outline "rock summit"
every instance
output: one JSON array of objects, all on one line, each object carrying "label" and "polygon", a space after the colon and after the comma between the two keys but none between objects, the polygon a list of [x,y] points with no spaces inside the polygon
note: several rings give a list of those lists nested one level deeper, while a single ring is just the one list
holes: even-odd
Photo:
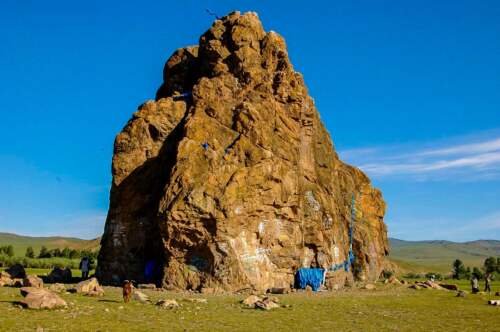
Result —
[{"label": "rock summit", "polygon": [[163,73],[164,82],[157,92],[155,101],[148,101],[140,106],[116,138],[112,163],[113,176],[109,209],[98,262],[97,276],[101,282],[119,284],[126,279],[141,282],[153,282],[162,287],[177,289],[217,288],[232,291],[248,288],[263,290],[275,287],[289,288],[299,267],[315,267],[328,269],[327,280],[337,285],[353,279],[375,280],[381,272],[388,249],[386,226],[383,222],[385,207],[381,192],[371,186],[369,178],[360,170],[341,162],[306,87],[302,75],[294,70],[289,58],[284,38],[273,31],[265,32],[257,14],[234,12],[218,20],[199,38],[199,45],[177,49],[167,61]]}]

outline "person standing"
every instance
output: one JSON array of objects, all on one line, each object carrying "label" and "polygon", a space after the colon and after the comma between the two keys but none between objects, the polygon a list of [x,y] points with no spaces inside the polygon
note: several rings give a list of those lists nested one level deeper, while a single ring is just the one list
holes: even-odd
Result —
[{"label": "person standing", "polygon": [[79,266],[82,273],[82,279],[87,279],[89,274],[90,264],[88,257],[83,257],[80,263],[80,266]]},{"label": "person standing", "polygon": [[475,294],[479,292],[479,284],[478,280],[476,276],[473,276],[473,278],[471,280],[472,293]]},{"label": "person standing", "polygon": [[491,292],[491,276],[488,272],[486,275],[485,273],[485,292]]}]

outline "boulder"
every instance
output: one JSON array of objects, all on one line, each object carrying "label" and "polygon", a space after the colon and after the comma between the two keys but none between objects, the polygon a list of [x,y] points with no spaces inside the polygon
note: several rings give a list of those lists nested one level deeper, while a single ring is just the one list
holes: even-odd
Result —
[{"label": "boulder", "polygon": [[429,287],[427,288],[429,288],[440,290],[441,290],[445,289],[438,284],[437,283],[430,280],[428,280],[423,283]]},{"label": "boulder", "polygon": [[11,286],[13,283],[12,277],[11,276],[8,272],[4,271],[0,272],[0,287],[7,286]]},{"label": "boulder", "polygon": [[157,288],[155,284],[154,284],[148,283],[150,284],[139,284],[137,288],[142,289],[156,290]]},{"label": "boulder", "polygon": [[408,288],[418,290],[423,288],[418,284],[413,284],[408,287]]},{"label": "boulder", "polygon": [[55,267],[49,274],[47,277],[47,282],[50,283],[68,283],[72,281],[72,273],[70,269],[68,268],[63,269],[59,267]]},{"label": "boulder", "polygon": [[268,298],[263,299],[263,300],[255,302],[255,304],[254,304],[256,309],[269,310],[276,308],[279,308],[279,304],[275,302],[272,299]]},{"label": "boulder", "polygon": [[395,276],[391,276],[391,277],[387,279],[388,283],[397,285],[401,284],[401,281],[397,278]]},{"label": "boulder", "polygon": [[67,303],[61,298],[57,295],[46,289],[41,288],[29,287],[22,287],[21,290],[21,295],[25,298],[20,302],[26,307],[32,309],[51,309],[59,307],[66,307]]},{"label": "boulder", "polygon": [[104,294],[104,290],[99,284],[98,280],[94,277],[80,282],[74,287],[73,291],[80,294],[91,296],[103,296]]},{"label": "boulder", "polygon": [[255,307],[255,303],[262,300],[261,298],[255,295],[251,295],[249,296],[241,302],[244,306],[251,308],[253,308]]},{"label": "boulder", "polygon": [[269,289],[268,290],[267,292],[271,294],[287,294],[289,291],[289,289],[285,288],[278,288],[274,287]]},{"label": "boulder", "polygon": [[33,275],[27,275],[23,280],[23,287],[28,287],[43,288],[43,280],[37,276]]},{"label": "boulder", "polygon": [[[216,21],[199,39],[199,45],[178,49],[167,61],[164,70],[164,81],[154,100],[143,103],[116,137],[113,150],[110,202],[96,273],[101,282],[115,284],[124,279],[144,280],[145,252],[162,258],[153,262],[163,277],[159,280],[164,288],[187,289],[221,288],[225,291],[235,291],[248,287],[261,291],[274,287],[287,287],[294,282],[294,273],[297,267],[334,266],[350,260],[350,233],[355,266],[347,271],[337,270],[359,280],[375,281],[381,273],[389,249],[384,215],[386,206],[381,193],[362,171],[341,161],[301,74],[296,71],[290,61],[284,38],[275,32],[265,30],[256,14],[234,12]],[[350,231],[351,210],[355,210],[354,230]]]},{"label": "boulder", "polygon": [[459,290],[458,285],[454,284],[450,284],[440,283],[438,285],[443,288],[449,290],[453,291],[457,291]]},{"label": "boulder", "polygon": [[26,277],[26,273],[24,267],[20,264],[16,264],[6,269],[6,271],[10,276],[13,279],[22,279]]},{"label": "boulder", "polygon": [[161,300],[160,299],[157,303],[156,301],[156,305],[162,308],[169,309],[174,309],[179,307],[179,305],[176,300],[172,299],[165,299]]},{"label": "boulder", "polygon": [[66,291],[66,288],[64,284],[58,283],[53,283],[55,284],[50,284],[47,288],[51,291],[58,293],[61,293]]},{"label": "boulder", "polygon": [[151,302],[148,296],[142,292],[137,290],[134,290],[132,298],[137,301],[141,303],[149,303]]},{"label": "boulder", "polygon": [[11,286],[14,287],[23,287],[23,281],[24,279],[19,278],[16,278],[12,279],[12,281]]},{"label": "boulder", "polygon": [[363,286],[362,289],[371,290],[375,290],[376,288],[377,287],[373,284],[367,284]]}]

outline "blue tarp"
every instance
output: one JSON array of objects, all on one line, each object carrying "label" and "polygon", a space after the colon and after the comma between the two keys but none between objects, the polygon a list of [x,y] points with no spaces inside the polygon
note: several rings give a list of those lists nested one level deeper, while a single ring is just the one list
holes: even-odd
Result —
[{"label": "blue tarp", "polygon": [[325,270],[320,268],[302,268],[297,271],[296,278],[296,282],[297,286],[301,289],[305,289],[308,284],[314,290],[312,291],[317,291],[323,282],[324,274]]},{"label": "blue tarp", "polygon": [[150,282],[154,281],[154,279],[156,272],[157,269],[156,262],[155,260],[151,260],[147,262],[145,268],[145,276],[146,282]]}]

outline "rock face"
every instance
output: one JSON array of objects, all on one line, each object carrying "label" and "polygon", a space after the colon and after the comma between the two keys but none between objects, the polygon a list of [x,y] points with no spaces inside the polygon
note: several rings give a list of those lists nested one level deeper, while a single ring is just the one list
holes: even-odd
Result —
[{"label": "rock face", "polygon": [[160,286],[185,289],[220,288],[231,291],[250,287],[263,290],[275,287],[289,288],[298,267],[316,267],[331,268],[349,259],[349,229],[353,196],[355,216],[352,245],[355,260],[348,272],[342,270],[328,273],[343,286],[345,279],[375,280],[379,275],[388,249],[386,227],[383,221],[385,205],[380,192],[372,187],[367,176],[359,170],[340,161],[301,76],[290,63],[284,39],[273,31],[265,32],[256,14],[235,12],[213,23],[212,27],[200,37],[199,46],[181,48],[172,55],[165,65],[163,85],[158,90],[155,101],[149,101],[142,105],[115,140],[112,168],[113,178],[109,210],[96,274],[101,282],[118,284],[125,279],[156,283]]}]

